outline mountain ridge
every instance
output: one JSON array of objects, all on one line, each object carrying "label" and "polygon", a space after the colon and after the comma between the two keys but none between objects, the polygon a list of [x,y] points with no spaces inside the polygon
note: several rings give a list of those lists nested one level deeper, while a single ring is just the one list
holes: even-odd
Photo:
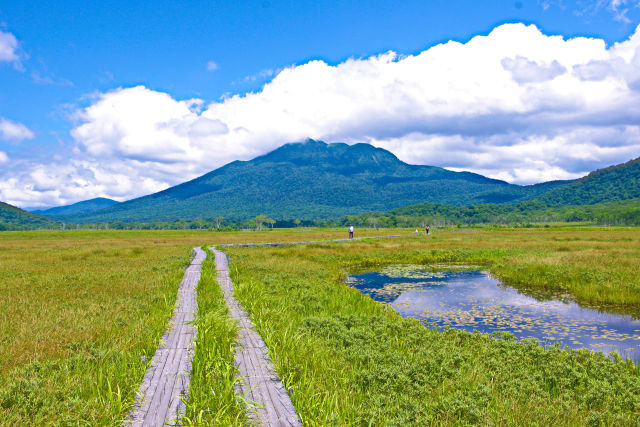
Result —
[{"label": "mountain ridge", "polygon": [[0,230],[17,230],[26,229],[51,228],[56,226],[57,222],[41,215],[25,211],[12,205],[0,201]]},{"label": "mountain ridge", "polygon": [[614,165],[594,171],[583,177],[564,186],[553,189],[541,196],[539,200],[550,206],[571,205],[588,205],[606,202],[626,200],[640,198],[640,157],[618,165]]},{"label": "mountain ridge", "polygon": [[479,203],[508,203],[528,200],[549,189],[566,184],[562,181],[530,186],[518,186],[470,172],[456,172],[438,167],[407,164],[388,151],[368,144],[325,143],[321,141],[308,140],[303,142],[286,144],[266,154],[247,161],[234,161],[199,177],[158,192],[90,213],[65,217],[67,221],[88,222],[112,221],[141,222],[210,219],[220,216],[235,220],[244,220],[262,213],[278,219],[326,219],[366,211],[388,209],[426,201],[434,201],[459,205]]},{"label": "mountain ridge", "polygon": [[41,210],[33,210],[30,212],[37,214],[53,218],[58,217],[64,217],[70,215],[91,212],[109,207],[119,203],[119,202],[107,198],[100,197],[82,201],[67,205],[59,206]]}]

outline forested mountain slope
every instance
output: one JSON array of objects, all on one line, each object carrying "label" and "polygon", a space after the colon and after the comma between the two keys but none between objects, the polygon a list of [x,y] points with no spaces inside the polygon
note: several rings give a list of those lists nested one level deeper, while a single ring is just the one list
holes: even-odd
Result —
[{"label": "forested mountain slope", "polygon": [[333,218],[365,211],[384,210],[426,201],[460,205],[480,203],[513,203],[530,199],[553,188],[560,186],[565,182],[553,182],[530,186],[517,186],[469,172],[455,172],[432,166],[408,165],[389,152],[366,144],[349,145],[340,143],[328,144],[318,141],[309,140],[302,143],[287,144],[265,155],[249,161],[235,161],[193,180],[154,194],[129,201],[98,211],[65,217],[67,221],[82,222],[121,221],[142,222],[209,219],[219,216],[235,220],[251,218],[259,214],[265,214],[276,219],[312,219]]},{"label": "forested mountain slope", "polygon": [[640,158],[628,162],[592,172],[583,178],[563,186],[554,189],[542,195],[537,199],[551,206],[584,205],[640,198]]},{"label": "forested mountain slope", "polygon": [[19,230],[26,229],[51,228],[58,226],[56,222],[50,219],[40,215],[28,212],[8,204],[0,202],[0,230]]},{"label": "forested mountain slope", "polygon": [[68,205],[56,207],[44,210],[37,210],[31,211],[34,213],[54,218],[78,214],[91,212],[109,207],[119,203],[114,200],[106,198],[95,198],[93,199],[87,200]]}]

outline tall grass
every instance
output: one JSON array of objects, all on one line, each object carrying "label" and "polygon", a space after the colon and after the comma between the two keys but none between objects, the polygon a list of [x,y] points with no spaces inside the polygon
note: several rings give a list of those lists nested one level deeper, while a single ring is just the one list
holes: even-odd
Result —
[{"label": "tall grass", "polygon": [[[639,229],[442,231],[426,237],[303,247],[230,249],[234,256],[232,270],[243,301],[268,345],[282,378],[293,391],[293,400],[307,424],[376,422],[399,425],[409,415],[427,423],[495,422],[521,421],[541,410],[545,421],[582,424],[588,421],[628,424],[629,416],[637,414],[637,368],[593,356],[533,348],[524,353],[520,344],[450,332],[442,335],[397,319],[394,314],[342,284],[347,272],[392,263],[422,263],[460,261],[483,263],[508,282],[566,293],[579,301],[612,304],[622,310],[639,305],[637,263],[639,257]],[[0,423],[10,425],[118,425],[132,407],[134,396],[173,311],[177,288],[192,247],[220,243],[318,240],[345,237],[344,229],[301,229],[280,231],[219,233],[188,231],[0,232]],[[206,396],[214,387],[208,369],[228,369],[229,327],[214,290],[202,276],[203,308],[199,320],[204,326],[196,363],[203,362],[194,374],[194,395],[187,417],[193,424],[242,422],[230,401]],[[491,396],[485,410],[472,408],[471,402],[488,387]],[[356,230],[358,235],[397,234],[399,230]],[[228,392],[231,382],[229,374],[220,384]],[[438,407],[423,407],[421,401],[440,402]],[[400,397],[385,404],[384,393]],[[557,410],[548,409],[553,401],[559,405]],[[523,367],[520,358],[531,366]]]},{"label": "tall grass", "polygon": [[[192,247],[218,243],[284,240],[307,240],[345,236],[345,230],[300,230],[274,232],[250,232],[216,233],[203,231],[90,231],[0,232],[0,425],[119,425],[133,406],[135,394],[172,315],[178,287]],[[200,413],[192,413],[192,421],[197,422]],[[218,320],[213,319],[213,329],[217,328]]]},{"label": "tall grass", "polygon": [[208,257],[203,265],[201,278],[198,284],[198,310],[195,325],[197,329],[189,394],[186,413],[182,421],[186,425],[215,425],[236,426],[245,425],[247,421],[247,411],[243,401],[235,395],[234,388],[237,382],[237,369],[234,362],[234,347],[238,331],[238,327],[229,317],[222,291],[216,280],[216,272],[213,254],[208,251]]},{"label": "tall grass", "polygon": [[[401,319],[395,312],[344,285],[345,275],[353,269],[373,268],[392,263],[426,263],[458,261],[486,264],[492,271],[516,281],[526,279],[539,288],[549,283],[548,273],[517,276],[516,271],[551,272],[556,278],[555,287],[586,299],[592,292],[579,294],[573,271],[589,267],[591,251],[599,251],[603,264],[593,267],[594,275],[585,277],[582,284],[608,302],[607,288],[629,305],[637,302],[637,274],[624,259],[625,254],[638,254],[638,230],[544,231],[437,233],[433,237],[275,248],[229,248],[237,298],[247,310],[269,348],[272,359],[287,388],[291,390],[292,400],[305,425],[454,425],[467,424],[500,425],[636,425],[640,415],[640,368],[630,361],[612,360],[593,352],[540,347],[536,342],[519,343],[510,334],[482,335],[453,330],[431,331],[412,319]],[[599,274],[609,273],[610,281],[603,283]],[[617,285],[614,278],[623,278],[631,282]]]},{"label": "tall grass", "polygon": [[14,233],[0,237],[0,326],[0,415],[2,422],[11,425],[79,424],[119,424],[130,408],[138,386],[172,313],[183,266],[189,262],[189,249],[182,243],[156,244],[127,235],[118,236],[103,234]]}]

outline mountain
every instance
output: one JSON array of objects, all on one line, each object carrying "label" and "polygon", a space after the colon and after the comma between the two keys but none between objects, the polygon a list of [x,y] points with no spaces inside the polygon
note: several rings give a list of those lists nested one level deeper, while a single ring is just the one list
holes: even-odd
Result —
[{"label": "mountain", "polygon": [[34,213],[54,218],[60,219],[66,216],[92,212],[112,206],[120,202],[106,198],[95,198],[88,200],[79,202],[69,205],[61,206],[43,210],[37,210],[31,211]]},{"label": "mountain", "polygon": [[97,211],[69,216],[65,220],[82,223],[110,221],[145,222],[210,219],[220,216],[233,220],[250,219],[262,213],[276,219],[314,219],[333,218],[366,211],[383,210],[427,201],[459,205],[482,203],[514,203],[533,198],[568,182],[560,181],[528,186],[519,186],[468,172],[454,172],[439,167],[412,165],[403,162],[386,150],[366,144],[349,145],[341,143],[326,144],[320,141],[309,140],[305,142],[287,144],[267,154],[248,161],[235,161],[195,179],[160,192],[125,202]]},{"label": "mountain", "polygon": [[553,189],[537,198],[550,206],[583,205],[587,205],[640,198],[640,158],[624,163],[595,171],[580,179],[563,186]]},{"label": "mountain", "polygon": [[0,231],[5,230],[19,230],[26,229],[49,228],[57,228],[57,223],[50,219],[40,215],[28,212],[8,204],[0,202]]}]

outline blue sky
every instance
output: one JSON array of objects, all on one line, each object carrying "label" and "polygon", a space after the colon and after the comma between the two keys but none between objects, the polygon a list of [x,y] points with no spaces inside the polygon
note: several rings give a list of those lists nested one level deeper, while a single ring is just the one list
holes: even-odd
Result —
[{"label": "blue sky", "polygon": [[[284,143],[310,137],[350,142],[365,141],[389,149],[405,161],[472,171],[522,184],[580,176],[592,169],[640,156],[634,123],[635,89],[634,35],[640,19],[640,2],[635,0],[531,1],[412,1],[397,2],[379,1],[230,1],[152,2],[0,1],[0,200],[21,206],[52,206],[102,196],[124,200],[159,190],[197,176],[234,159],[249,159]],[[476,53],[493,57],[515,86],[506,87],[478,56],[476,62],[465,62]],[[587,93],[579,109],[569,101],[574,94],[562,92],[579,80],[585,84],[573,93]],[[592,130],[593,117],[612,117],[620,113],[629,117],[621,122],[612,119]],[[550,120],[540,112],[561,111],[567,120]],[[521,37],[522,53],[507,42]],[[475,36],[486,37],[488,45],[470,42]],[[568,43],[580,36],[594,43]],[[615,50],[616,42],[634,45]],[[450,40],[459,42],[467,51],[460,51]],[[523,89],[517,100],[512,96],[515,89]],[[486,75],[474,74],[475,63]],[[468,92],[470,101],[454,94]],[[560,82],[571,73],[576,80]],[[453,68],[450,82],[444,71]],[[570,64],[565,59],[579,52]],[[593,106],[609,105],[602,111]]]}]

